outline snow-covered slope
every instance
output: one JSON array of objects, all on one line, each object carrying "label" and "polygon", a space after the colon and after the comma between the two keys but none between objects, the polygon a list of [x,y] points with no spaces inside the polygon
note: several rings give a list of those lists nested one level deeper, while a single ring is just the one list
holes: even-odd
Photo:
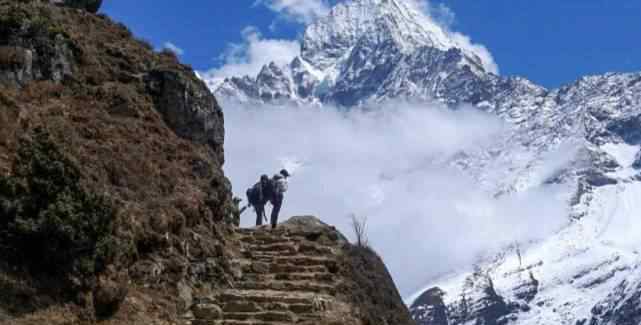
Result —
[{"label": "snow-covered slope", "polygon": [[[641,257],[638,250],[641,245],[641,176],[640,172],[641,146],[641,74],[610,74],[604,76],[583,78],[573,85],[548,93],[536,100],[538,109],[524,120],[514,125],[514,132],[506,143],[512,144],[494,158],[468,156],[464,159],[468,165],[480,164],[476,172],[482,178],[487,176],[496,164],[508,163],[511,169],[504,181],[491,183],[498,191],[517,191],[546,182],[561,182],[571,185],[573,190],[567,226],[549,238],[535,243],[519,243],[507,248],[495,256],[483,259],[468,271],[456,272],[434,281],[412,302],[412,313],[420,324],[618,324],[641,324],[641,318]],[[537,176],[537,161],[553,148],[561,146],[570,142],[567,159],[563,159],[558,171],[543,178]],[[531,155],[521,163],[513,146],[521,146]],[[543,107],[554,104],[547,114]]]},{"label": "snow-covered slope", "polygon": [[516,243],[495,255],[482,259],[474,266],[432,281],[412,302],[412,312],[421,325],[466,324],[506,324],[641,325],[641,257],[637,250],[641,241],[641,74],[614,74],[586,77],[559,89],[549,90],[522,78],[507,78],[491,73],[491,68],[481,55],[463,45],[405,0],[351,0],[337,5],[328,16],[309,26],[302,39],[301,55],[285,66],[269,64],[256,76],[239,76],[215,85],[215,93],[223,100],[263,103],[285,102],[309,105],[372,106],[377,102],[395,98],[437,99],[455,108],[464,102],[504,119],[511,129],[495,147],[462,153],[447,163],[475,177],[484,189],[498,197],[552,184],[565,184],[568,203],[567,225],[555,234],[541,241]]}]

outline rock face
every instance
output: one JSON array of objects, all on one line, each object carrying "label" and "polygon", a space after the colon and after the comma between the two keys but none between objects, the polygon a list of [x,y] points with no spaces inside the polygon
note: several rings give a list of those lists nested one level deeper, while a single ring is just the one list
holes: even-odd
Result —
[{"label": "rock face", "polygon": [[160,69],[150,71],[146,79],[147,87],[154,96],[155,106],[163,116],[166,122],[179,136],[195,142],[208,145],[216,154],[221,165],[224,160],[223,149],[224,139],[223,116],[222,111],[215,98],[203,83],[193,79],[192,76],[186,76],[181,70]]},{"label": "rock face", "polygon": [[242,273],[237,278],[232,287],[209,296],[196,296],[193,310],[194,320],[198,322],[217,321],[225,323],[240,322],[268,324],[413,324],[405,307],[383,263],[369,249],[352,247],[343,236],[333,228],[312,217],[294,217],[274,231],[266,228],[240,230],[238,235],[241,243],[240,255],[237,261],[242,267]]}]

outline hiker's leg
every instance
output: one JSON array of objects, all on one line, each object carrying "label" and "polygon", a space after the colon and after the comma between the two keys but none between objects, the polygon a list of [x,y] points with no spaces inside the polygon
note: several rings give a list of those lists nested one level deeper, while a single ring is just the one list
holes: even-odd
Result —
[{"label": "hiker's leg", "polygon": [[255,211],[257,216],[256,219],[256,226],[260,226],[262,225],[264,210],[264,206],[255,206]]},{"label": "hiker's leg", "polygon": [[271,215],[271,224],[272,228],[276,228],[278,222],[278,218],[279,214],[283,201],[284,197],[282,195],[276,197],[273,203],[273,207]]}]

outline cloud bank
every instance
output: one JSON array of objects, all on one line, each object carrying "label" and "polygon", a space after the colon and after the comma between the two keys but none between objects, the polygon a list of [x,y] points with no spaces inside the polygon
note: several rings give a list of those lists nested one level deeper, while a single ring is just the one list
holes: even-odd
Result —
[{"label": "cloud bank", "polygon": [[220,57],[224,64],[219,68],[213,69],[203,74],[206,78],[221,79],[234,76],[238,77],[247,75],[252,76],[256,76],[265,65],[274,62],[281,65],[290,63],[300,52],[300,45],[297,41],[280,39],[265,39],[259,31],[254,26],[248,26],[242,32],[243,41],[240,43],[229,44],[226,51]]},{"label": "cloud bank", "polygon": [[330,10],[328,2],[323,0],[257,0],[254,4],[254,6],[263,5],[280,15],[284,19],[304,24],[309,24],[318,18],[326,15]]},{"label": "cloud bank", "polygon": [[[566,220],[566,207],[561,188],[546,186],[512,196],[503,196],[499,199],[483,191],[473,179],[444,163],[457,153],[491,146],[505,131],[502,123],[495,118],[472,109],[449,110],[437,104],[391,102],[374,111],[354,110],[347,112],[332,108],[270,107],[250,107],[226,105],[226,173],[232,181],[236,195],[244,198],[245,190],[256,182],[260,174],[272,174],[283,167],[293,172],[281,219],[295,215],[316,215],[350,235],[349,216],[353,214],[369,218],[369,237],[372,245],[385,259],[403,295],[409,295],[429,282],[433,277],[456,268],[469,266],[479,255],[506,245],[540,238],[559,228]],[[242,226],[251,226],[255,219],[252,211],[246,211],[242,218]]]}]

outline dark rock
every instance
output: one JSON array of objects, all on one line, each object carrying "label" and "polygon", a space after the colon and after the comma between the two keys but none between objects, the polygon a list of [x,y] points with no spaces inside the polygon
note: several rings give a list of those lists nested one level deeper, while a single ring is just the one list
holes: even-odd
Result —
[{"label": "dark rock", "polygon": [[155,107],[163,116],[166,122],[179,136],[199,143],[208,144],[215,154],[221,164],[224,160],[223,148],[224,138],[224,130],[223,113],[215,98],[203,82],[196,78],[194,74],[174,69],[157,69],[149,73],[146,79],[147,87],[154,96]]},{"label": "dark rock", "polygon": [[[20,26],[14,26],[0,20],[0,24],[6,24],[0,27],[0,32],[6,28],[6,32],[15,33],[12,37],[4,41],[0,38],[0,84],[12,87],[21,87],[34,80],[49,80],[58,83],[72,76],[76,65],[76,59],[70,42],[63,34],[51,32],[56,28],[53,23],[41,23],[45,26],[35,25],[40,23],[33,19],[20,22],[26,26],[30,26],[27,32]],[[28,34],[35,32],[35,36]]]},{"label": "dark rock", "polygon": [[539,282],[530,271],[530,279],[518,286],[514,290],[514,294],[516,298],[521,299],[529,303],[535,298],[538,293],[539,287]]},{"label": "dark rock", "polygon": [[348,280],[339,291],[349,298],[351,303],[361,311],[360,317],[364,324],[380,324],[413,325],[417,323],[411,318],[410,312],[404,304],[390,274],[381,258],[370,248],[348,244],[344,246],[345,255],[339,275]]},{"label": "dark rock", "polygon": [[610,177],[596,170],[590,170],[585,173],[585,181],[590,185],[597,187],[609,185],[613,185],[617,184],[617,180]]},{"label": "dark rock", "polygon": [[444,302],[443,299],[444,292],[440,288],[436,287],[425,291],[419,298],[415,300],[410,308],[412,318],[420,324],[441,325],[448,325],[449,323],[447,312],[447,307]]},{"label": "dark rock", "polygon": [[592,308],[592,317],[589,323],[591,325],[605,325],[609,324],[626,325],[636,325],[641,324],[641,283],[635,286],[631,286],[625,281],[614,289],[606,299]]},{"label": "dark rock", "polygon": [[488,325],[493,325],[504,324],[507,316],[511,314],[518,307],[507,303],[503,297],[497,294],[492,286],[488,286],[485,290],[485,297],[479,300],[481,307],[477,312],[476,319],[481,320],[481,324]]},{"label": "dark rock", "polygon": [[33,78],[33,53],[31,50],[15,46],[0,46],[0,84],[17,85],[25,84]]}]

